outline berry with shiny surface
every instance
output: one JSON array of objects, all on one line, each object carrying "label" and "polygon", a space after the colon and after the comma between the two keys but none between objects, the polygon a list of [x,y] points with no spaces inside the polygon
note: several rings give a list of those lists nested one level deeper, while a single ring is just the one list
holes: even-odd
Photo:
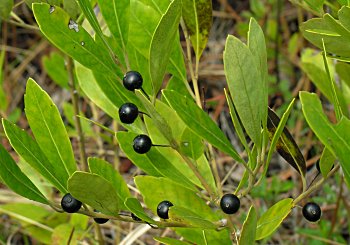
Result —
[{"label": "berry with shiny surface", "polygon": [[137,106],[132,103],[124,103],[119,109],[119,113],[118,111],[119,117],[121,122],[126,124],[130,124],[134,122],[138,116],[139,111],[138,110]]},{"label": "berry with shiny surface", "polygon": [[77,212],[81,208],[82,204],[79,200],[75,199],[70,193],[68,193],[64,195],[61,201],[61,206],[64,211],[68,213],[73,213]]},{"label": "berry with shiny surface", "polygon": [[233,214],[237,212],[239,210],[240,206],[240,201],[238,197],[236,195],[232,194],[226,194],[221,198],[220,205],[220,206],[223,212],[227,214]]},{"label": "berry with shiny surface", "polygon": [[135,137],[133,141],[133,147],[134,151],[140,154],[144,154],[148,152],[151,148],[152,146],[152,142],[148,135],[139,135]]},{"label": "berry with shiny surface", "polygon": [[168,219],[169,218],[168,213],[170,207],[174,205],[169,201],[165,201],[167,200],[160,202],[157,207],[157,214],[160,218],[164,219]]},{"label": "berry with shiny surface", "polygon": [[313,202],[309,202],[303,206],[302,213],[305,219],[306,219],[311,222],[315,222],[319,220],[321,216],[321,209],[319,205]]},{"label": "berry with shiny surface", "polygon": [[124,87],[130,91],[134,91],[135,89],[139,89],[142,87],[143,79],[140,73],[136,71],[129,71],[124,75],[123,79],[123,83]]}]

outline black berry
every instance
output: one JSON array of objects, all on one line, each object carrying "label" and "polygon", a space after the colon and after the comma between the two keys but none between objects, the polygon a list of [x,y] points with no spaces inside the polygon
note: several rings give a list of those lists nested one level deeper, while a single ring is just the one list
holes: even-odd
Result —
[{"label": "black berry", "polygon": [[131,218],[136,221],[140,221],[142,220],[133,213],[131,213]]},{"label": "black berry", "polygon": [[[94,218],[94,221],[99,224],[103,224],[109,221],[109,219],[101,218]],[[95,209],[94,211],[98,213],[101,213],[99,211]]]},{"label": "black berry", "polygon": [[226,194],[221,198],[220,205],[220,206],[223,212],[227,214],[233,214],[237,212],[239,210],[240,206],[240,201],[238,197],[236,195],[232,194]]},{"label": "black berry", "polygon": [[140,154],[143,154],[148,152],[152,146],[152,142],[150,138],[146,135],[139,135],[135,137],[133,141],[133,147],[134,151]]},{"label": "black berry", "polygon": [[123,84],[125,88],[131,91],[134,91],[135,89],[139,89],[142,87],[143,79],[140,73],[136,71],[130,71],[126,73],[123,78]]},{"label": "black berry", "polygon": [[167,200],[160,202],[157,207],[157,213],[160,218],[167,219],[169,218],[168,213],[170,207],[174,205],[169,201],[165,201]]},{"label": "black berry", "polygon": [[137,106],[132,103],[124,103],[119,109],[119,117],[122,123],[129,124],[133,123],[136,119],[138,116],[139,111],[138,110]]},{"label": "black berry", "polygon": [[321,216],[321,209],[319,205],[313,202],[309,202],[303,206],[302,213],[305,219],[306,219],[311,222],[315,222],[319,220]]},{"label": "black berry", "polygon": [[61,206],[64,211],[68,213],[74,213],[78,211],[81,208],[82,204],[79,200],[75,199],[70,193],[68,193],[64,195],[61,201]]}]

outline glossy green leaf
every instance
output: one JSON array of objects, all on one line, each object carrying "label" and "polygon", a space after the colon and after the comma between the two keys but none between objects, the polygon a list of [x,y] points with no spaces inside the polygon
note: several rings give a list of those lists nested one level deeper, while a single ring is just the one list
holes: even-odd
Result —
[{"label": "glossy green leaf", "polygon": [[155,240],[162,243],[162,244],[169,245],[190,245],[190,243],[187,243],[187,242],[175,239],[166,237],[154,237],[154,241]]},{"label": "glossy green leaf", "polygon": [[71,195],[80,201],[107,215],[117,215],[120,208],[120,203],[117,195],[117,191],[111,183],[104,178],[98,175],[84,172],[76,171],[70,178],[68,182],[68,189]]},{"label": "glossy green leaf", "polygon": [[343,57],[350,57],[350,45],[348,41],[350,37],[350,32],[348,28],[350,26],[348,18],[346,18],[350,12],[350,7],[344,6],[338,11],[339,21],[333,18],[330,14],[326,14],[321,18],[314,18],[305,22],[301,26],[301,30],[305,38],[313,44],[322,49],[322,39],[324,40],[326,51]]},{"label": "glossy green leaf", "polygon": [[174,167],[173,163],[160,153],[156,147],[152,147],[150,151],[145,154],[139,154],[134,151],[132,145],[133,139],[138,135],[131,132],[118,132],[117,137],[121,148],[129,159],[136,165],[147,173],[151,171],[150,175],[159,176],[163,176],[173,180],[182,184],[189,188],[195,188],[188,178],[185,177],[178,169]]},{"label": "glossy green leaf", "polygon": [[21,170],[17,165],[5,148],[0,144],[0,176],[3,182],[12,190],[16,193],[31,200],[33,200],[44,204],[48,204],[48,200],[44,196],[38,189],[31,181]]},{"label": "glossy green leaf", "polygon": [[326,148],[324,148],[323,153],[322,151],[321,157],[319,161],[319,165],[321,173],[323,177],[326,177],[327,175],[330,171],[334,165],[336,160],[336,157]]},{"label": "glossy green leaf", "polygon": [[105,179],[111,183],[115,190],[119,199],[119,202],[122,209],[125,208],[124,203],[127,198],[130,197],[130,193],[126,183],[120,173],[115,170],[113,166],[109,163],[101,159],[95,158],[89,158],[88,161],[89,169],[91,173],[96,174],[103,177]]},{"label": "glossy green leaf", "polygon": [[4,19],[5,20],[9,18],[10,14],[10,12],[11,12],[14,5],[14,0],[3,0],[1,1],[0,2],[0,19]]},{"label": "glossy green leaf", "polygon": [[268,74],[267,55],[265,37],[262,29],[255,19],[251,18],[249,23],[248,40],[248,46],[254,58],[258,68],[258,71],[260,74],[262,85],[257,85],[263,89],[263,96],[261,101],[263,102],[260,106],[261,114],[262,112],[261,118],[264,128],[266,128],[267,118],[268,96]]},{"label": "glossy green leaf", "polygon": [[66,70],[64,58],[57,52],[53,52],[48,56],[44,56],[42,60],[44,68],[50,77],[55,83],[64,88],[68,88],[68,71]]},{"label": "glossy green leaf", "polygon": [[167,200],[171,202],[175,206],[180,206],[192,210],[198,215],[204,217],[210,221],[217,221],[220,219],[218,215],[213,212],[210,207],[206,205],[205,201],[200,198],[193,190],[187,188],[180,184],[174,182],[168,179],[160,177],[142,176],[136,176],[135,179],[135,183],[137,187],[140,191],[143,197],[144,201],[148,208],[152,210],[156,215],[156,211],[158,204],[162,201]]},{"label": "glossy green leaf", "polygon": [[294,103],[294,98],[280,120],[273,110],[269,108],[268,113],[268,125],[267,123],[269,133],[269,137],[271,141],[271,146],[268,155],[267,162],[269,163],[272,157],[272,154],[275,148],[275,147],[280,155],[297,171],[303,176],[305,175],[306,171],[306,163],[304,158],[298,146],[292,136],[288,130],[285,126],[286,123]]},{"label": "glossy green leaf", "polygon": [[29,136],[26,132],[15,125],[4,119],[2,119],[2,123],[4,128],[5,133],[15,151],[31,166],[63,193],[67,193],[67,181],[69,176],[64,167],[64,165],[58,164],[54,164],[50,161],[47,158],[40,148],[36,141]]},{"label": "glossy green leaf", "polygon": [[[63,111],[64,115],[69,123],[72,127],[76,128],[76,124],[75,119],[76,116],[74,111],[74,107],[71,103],[67,102],[64,102],[62,108],[63,106]],[[88,121],[86,120],[80,120],[81,124],[81,128],[83,133],[88,137],[89,136],[94,136],[94,133]],[[78,136],[76,130],[72,130],[74,131],[70,134],[71,137]],[[84,116],[81,111],[79,116],[78,114],[77,116],[80,117],[84,117]]]},{"label": "glossy green leaf", "polygon": [[321,101],[319,99],[316,94],[309,93],[305,92],[300,92],[299,96],[301,100],[303,112],[307,122],[316,135],[332,154],[338,157],[340,161],[340,164],[344,173],[345,179],[350,187],[350,163],[348,160],[348,155],[350,151],[350,135],[349,133],[350,121],[344,117],[341,120],[337,125],[332,125],[326,116],[323,112]]},{"label": "glossy green leaf", "polygon": [[108,73],[117,76],[122,77],[122,74],[119,68],[114,62],[104,47],[96,43],[86,30],[71,20],[70,16],[59,7],[54,7],[53,13],[50,9],[50,5],[42,3],[37,3],[33,5],[34,15],[42,33],[58,48],[81,64],[88,68],[104,73]]},{"label": "glossy green leaf", "polygon": [[255,240],[256,231],[257,223],[257,215],[254,206],[251,206],[249,210],[248,214],[243,224],[243,226],[241,232],[241,233],[238,244],[240,245],[253,244],[254,244]]},{"label": "glossy green leaf", "polygon": [[276,230],[291,211],[293,207],[293,199],[289,198],[280,201],[275,204],[266,211],[259,219],[257,223],[256,233],[255,240],[260,240],[270,235]]},{"label": "glossy green leaf", "polygon": [[208,39],[209,34],[212,24],[212,1],[204,0],[183,0],[182,3],[183,4],[182,9],[182,15],[185,22],[190,39],[195,53],[198,61],[202,54],[202,53],[206,46]]},{"label": "glossy green leaf", "polygon": [[256,59],[250,49],[238,39],[233,36],[228,36],[225,47],[224,56],[224,65],[226,77],[230,93],[241,121],[247,133],[254,143],[259,146],[261,145],[261,123],[263,112],[266,108],[262,108],[265,103],[264,95],[266,94],[264,90],[265,89],[261,76],[261,72],[258,71],[258,64],[256,64]]},{"label": "glossy green leaf", "polygon": [[169,208],[169,218],[173,221],[174,221],[194,227],[196,227],[204,229],[216,229],[218,226],[209,221],[205,219],[206,218],[195,213],[196,211],[194,210],[192,211],[186,208],[184,208],[180,206],[174,206]]},{"label": "glossy green leaf", "polygon": [[33,79],[29,79],[26,88],[26,93],[24,97],[25,107],[25,111],[28,122],[38,144],[41,150],[52,163],[63,166],[68,175],[71,175],[76,169],[76,165],[73,152],[72,147],[59,112],[57,108],[47,93],[37,85]]},{"label": "glossy green leaf", "polygon": [[177,33],[181,15],[181,0],[173,0],[169,6],[167,10],[160,20],[154,33],[153,34],[150,49],[150,59],[149,66],[152,84],[153,86],[153,94],[156,95],[162,85],[164,76],[169,60],[172,48],[174,45],[175,38]]},{"label": "glossy green leaf", "polygon": [[129,211],[136,215],[136,216],[142,220],[151,224],[155,224],[156,222],[146,214],[139,201],[135,198],[127,198],[125,202],[125,205]]},{"label": "glossy green leaf", "polygon": [[130,0],[99,0],[97,1],[104,19],[111,33],[116,39],[123,49],[126,50],[126,45],[128,40],[129,24]]},{"label": "glossy green leaf", "polygon": [[196,105],[192,99],[183,96],[174,91],[168,90],[163,90],[163,95],[172,108],[176,111],[177,114],[182,120],[194,133],[208,141],[208,142],[222,151],[227,153],[231,156],[237,161],[242,162],[242,160],[222,131],[218,127],[212,119],[202,110]]},{"label": "glossy green leaf", "polygon": [[203,153],[204,149],[204,146],[200,137],[199,137],[195,134],[188,128],[186,128],[183,132],[181,136],[180,150],[182,154],[186,155],[195,160],[199,158]]}]

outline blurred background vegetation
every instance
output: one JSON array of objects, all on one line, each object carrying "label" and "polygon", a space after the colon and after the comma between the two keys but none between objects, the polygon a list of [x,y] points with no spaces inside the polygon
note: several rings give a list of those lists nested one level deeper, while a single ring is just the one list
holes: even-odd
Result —
[{"label": "blurred background vegetation", "polygon": [[[208,111],[237,149],[239,148],[225,99],[224,90],[226,84],[222,56],[227,35],[232,34],[245,40],[248,29],[249,18],[254,17],[263,28],[267,40],[269,72],[269,105],[279,113],[284,111],[292,98],[297,97],[300,90],[316,92],[320,95],[324,103],[326,112],[331,120],[335,118],[333,108],[312,81],[319,79],[324,69],[320,51],[305,40],[299,30],[300,23],[328,12],[335,17],[343,1],[221,0],[213,0],[213,24],[208,44],[200,63],[199,72],[199,79],[202,97]],[[64,119],[76,153],[79,155],[72,100],[73,92],[68,83],[68,76],[64,54],[55,48],[41,35],[29,6],[33,0],[15,0],[10,12],[5,9],[7,0],[0,0],[1,32],[0,51],[0,116],[8,119],[22,128],[29,129],[24,114],[23,96],[27,79],[31,76],[49,93],[60,110]],[[87,244],[94,243],[96,234],[92,231],[93,221],[82,215],[59,214],[40,206],[36,206],[11,192],[4,186],[0,186],[0,244],[32,244],[51,243],[51,235],[58,244],[65,244],[72,232],[64,224],[68,222],[75,225],[74,236]],[[285,220],[280,228],[269,240],[261,241],[262,244],[350,244],[349,233],[350,204],[348,189],[343,187],[343,179],[338,176],[329,180],[318,192],[313,193],[311,199],[321,205],[323,215],[320,222],[313,224],[307,222],[302,218],[300,210],[295,209],[290,217]],[[254,188],[250,196],[262,211],[283,197],[294,196],[300,192],[301,185],[297,173],[280,157],[276,155],[270,167],[268,175],[258,187]],[[130,185],[133,185],[132,177],[141,173],[120,151],[114,139],[102,129],[83,120],[82,126],[85,137],[85,146],[88,156],[97,156],[105,158],[114,163]],[[308,127],[301,112],[300,102],[297,102],[288,122],[288,127],[302,151],[307,162],[309,182],[318,175],[315,165],[320,157],[323,147]],[[126,244],[132,240],[136,244],[154,244],[153,235],[169,235],[172,230],[153,230],[149,227],[111,221],[101,227],[108,244]],[[229,192],[235,188],[243,173],[243,169],[233,163],[231,158],[218,153],[219,173],[223,181],[224,191]],[[78,88],[80,110],[84,116],[114,129],[121,129],[116,123],[84,96]],[[47,0],[51,4],[62,4],[71,16],[78,17],[80,13],[78,5],[72,0]],[[41,189],[53,197],[57,194],[29,168],[23,169]],[[346,103],[350,103],[350,88],[344,83],[342,90]],[[1,142],[9,151],[13,151],[4,136],[2,127],[0,127]],[[236,222],[242,224],[246,215],[244,211],[240,211],[236,217]],[[17,155],[13,154],[14,158],[22,164]],[[323,7],[318,7],[320,2],[324,3]],[[185,48],[185,42],[182,36],[182,43]]]}]

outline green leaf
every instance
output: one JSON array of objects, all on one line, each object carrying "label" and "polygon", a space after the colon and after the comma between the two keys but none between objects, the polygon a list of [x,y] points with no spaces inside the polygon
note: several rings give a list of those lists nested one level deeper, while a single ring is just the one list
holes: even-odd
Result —
[{"label": "green leaf", "polygon": [[25,111],[27,119],[37,142],[40,148],[51,162],[55,164],[64,166],[66,172],[69,176],[76,170],[76,166],[72,147],[59,112],[57,108],[47,93],[39,87],[33,79],[29,79],[26,88],[26,93],[24,97],[25,105]]},{"label": "green leaf", "polygon": [[266,128],[267,118],[268,96],[268,74],[267,55],[265,39],[263,31],[255,19],[251,18],[249,23],[248,40],[248,46],[254,58],[258,68],[258,71],[260,74],[262,85],[258,87],[263,89],[262,102],[263,102],[260,106],[261,114],[262,112],[261,118],[264,128]]},{"label": "green leaf", "polygon": [[203,153],[204,149],[204,146],[200,137],[199,137],[195,134],[188,128],[186,128],[183,132],[181,136],[181,140],[180,149],[181,153],[195,160],[199,158]]},{"label": "green leaf", "polygon": [[140,219],[151,224],[156,224],[156,222],[146,214],[139,201],[135,198],[127,198],[125,202],[125,205],[129,211],[130,211]]},{"label": "green leaf", "polygon": [[244,222],[239,240],[238,245],[254,244],[255,240],[256,231],[257,223],[257,215],[254,206],[251,206],[249,210],[248,214]]},{"label": "green leaf", "polygon": [[269,108],[268,113],[268,125],[267,123],[269,133],[269,137],[271,141],[270,149],[268,154],[267,163],[269,163],[272,157],[272,154],[275,148],[276,147],[279,154],[297,171],[303,176],[305,175],[306,171],[306,165],[305,160],[298,146],[292,136],[288,130],[285,126],[294,103],[295,99],[294,98],[283,115],[281,121],[272,109]]},{"label": "green leaf", "polygon": [[336,69],[336,71],[340,78],[350,87],[350,64],[342,62],[337,62],[335,67]]},{"label": "green leaf", "polygon": [[221,218],[212,211],[210,207],[206,205],[205,201],[200,198],[193,190],[187,188],[180,184],[174,182],[168,179],[160,177],[142,176],[136,176],[135,179],[135,183],[138,189],[139,189],[148,208],[152,210],[156,214],[157,207],[160,202],[166,200],[170,201],[174,206],[178,206],[186,208],[192,210],[198,215],[202,217],[206,217],[209,221],[217,221]]},{"label": "green leaf", "polygon": [[48,204],[48,200],[44,196],[38,189],[24,173],[20,169],[5,148],[0,144],[0,176],[3,182],[12,190],[16,193],[31,200],[33,200],[44,204]]},{"label": "green leaf", "polygon": [[6,19],[8,19],[10,15],[10,11],[11,12],[14,5],[14,0],[3,0],[1,1],[0,2],[0,19],[8,20]]},{"label": "green leaf", "polygon": [[0,110],[6,111],[6,110],[8,106],[8,99],[6,95],[6,93],[4,89],[4,68],[3,68],[5,57],[5,49],[2,49],[0,53]]},{"label": "green leaf", "polygon": [[181,15],[181,0],[173,0],[159,22],[155,31],[153,34],[149,53],[150,60],[149,65],[151,80],[153,87],[153,95],[155,96],[161,87],[163,82],[163,78],[168,64],[172,48],[174,45],[175,38],[177,33]]},{"label": "green leaf", "polygon": [[115,189],[111,183],[104,178],[98,175],[84,172],[76,171],[70,178],[68,182],[68,189],[70,194],[80,201],[107,215],[117,215],[120,209],[120,205],[118,197]]},{"label": "green leaf", "polygon": [[4,119],[2,119],[2,123],[4,128],[5,133],[10,142],[10,143],[17,153],[31,166],[63,193],[67,193],[67,181],[69,177],[63,165],[57,164],[52,164],[47,158],[40,148],[36,141],[29,136],[26,132],[15,125]]},{"label": "green leaf", "polygon": [[55,83],[64,88],[68,89],[68,71],[66,70],[64,58],[57,52],[53,52],[48,56],[44,56],[42,60],[44,68],[50,77]]},{"label": "green leaf", "polygon": [[247,133],[255,144],[259,147],[261,144],[261,123],[263,112],[267,108],[262,108],[265,103],[264,95],[266,94],[264,90],[265,88],[261,78],[255,58],[249,48],[234,36],[228,36],[225,47],[224,56],[224,65],[226,77],[231,96],[238,114]]},{"label": "green leaf", "polygon": [[200,228],[195,228],[191,229],[187,228],[176,228],[175,230],[176,232],[187,240],[195,244],[212,245],[232,245],[232,242],[230,238],[230,234],[228,229],[224,229],[220,231],[212,230],[204,230]]},{"label": "green leaf", "polygon": [[291,211],[293,207],[293,199],[289,198],[280,201],[275,204],[266,211],[259,219],[257,223],[257,226],[255,240],[260,240],[270,235],[276,230]]},{"label": "green leaf", "polygon": [[326,116],[323,112],[321,101],[319,99],[316,94],[305,92],[300,92],[299,96],[301,100],[303,113],[307,122],[316,135],[331,153],[339,158],[342,169],[344,173],[345,179],[350,187],[350,163],[348,160],[350,149],[350,135],[349,133],[350,121],[344,117],[341,120],[338,125],[332,125]]},{"label": "green leaf", "polygon": [[[317,55],[312,54],[313,51],[307,48],[302,55],[302,66],[301,66],[303,70],[314,84],[319,88],[322,93],[331,103],[336,104],[335,98],[333,92],[332,84],[329,81],[329,77],[325,69],[325,63],[323,59],[321,54],[315,54]],[[338,87],[335,87],[336,95],[339,100],[343,113],[347,111],[347,106],[343,95],[341,91]],[[334,76],[333,66],[331,64],[331,60],[328,59],[328,64],[329,70],[331,77],[335,77]]]},{"label": "green leaf", "polygon": [[[92,100],[94,103],[111,117],[121,123],[118,114],[118,108],[106,95],[97,82],[92,71],[83,66],[79,63],[75,61],[75,70],[77,78],[78,83],[80,87],[90,100]],[[141,133],[143,132],[142,128],[142,123],[140,119],[137,119],[133,124],[127,125],[125,123],[124,127],[132,131]],[[109,95],[113,94],[114,97],[116,97],[114,91],[110,89],[108,93]],[[123,93],[123,92],[118,90],[118,94]],[[120,86],[116,85],[118,88]]]},{"label": "green leaf", "polygon": [[125,208],[124,203],[126,199],[130,197],[130,193],[126,183],[120,173],[115,170],[113,166],[109,163],[101,159],[95,158],[89,158],[88,161],[89,169],[91,173],[96,174],[103,177],[105,179],[111,183],[115,190],[119,199],[119,203],[120,203],[122,209]]},{"label": "green leaf", "polygon": [[152,147],[150,151],[145,154],[139,154],[134,151],[132,145],[133,139],[138,135],[131,132],[117,132],[117,138],[121,148],[129,159],[136,165],[147,173],[151,175],[158,176],[163,176],[173,180],[180,183],[188,188],[195,189],[194,185],[190,181],[190,180],[183,175],[178,169],[174,167],[173,163],[160,153],[156,147]]},{"label": "green leaf", "polygon": [[194,133],[203,138],[211,144],[226,153],[233,157],[237,161],[241,162],[243,161],[235,150],[222,131],[218,127],[212,119],[202,110],[196,105],[192,99],[183,96],[174,91],[168,90],[163,90],[163,95],[166,99],[170,106],[175,110],[177,114],[182,120]]},{"label": "green leaf", "polygon": [[154,241],[155,240],[162,243],[162,244],[171,245],[189,245],[191,244],[180,240],[175,239],[166,237],[154,237]]},{"label": "green leaf", "polygon": [[136,91],[136,93],[138,97],[142,102],[146,110],[146,112],[152,119],[154,123],[157,127],[159,130],[168,141],[171,146],[174,148],[176,143],[171,129],[168,123],[160,113],[156,110],[154,106],[140,91]]},{"label": "green leaf", "polygon": [[77,245],[79,241],[83,240],[85,233],[84,231],[75,229],[74,225],[68,224],[58,224],[60,225],[56,226],[52,234],[51,239],[51,244],[60,245],[64,245],[68,244],[73,245]]},{"label": "green leaf", "polygon": [[319,161],[319,165],[322,176],[325,178],[328,174],[334,165],[335,161],[336,161],[336,157],[326,148],[324,148],[323,153],[322,151],[321,157]]},{"label": "green leaf", "polygon": [[182,9],[182,15],[186,25],[187,29],[197,60],[199,60],[202,54],[202,53],[206,46],[208,39],[209,34],[212,24],[212,1],[204,0],[183,0],[182,3],[183,4]]},{"label": "green leaf", "polygon": [[126,50],[126,45],[128,40],[129,24],[130,4],[130,0],[99,0],[97,1],[104,19],[111,33],[124,50]]},{"label": "green leaf", "polygon": [[68,0],[63,0],[63,7],[66,12],[73,18],[76,18],[79,13],[80,13],[80,9],[78,3],[76,1]]},{"label": "green leaf", "polygon": [[204,218],[206,217],[200,216],[194,212],[186,208],[184,208],[180,206],[174,206],[169,208],[169,218],[173,221],[179,222],[180,223],[189,225],[193,227],[196,227],[204,229],[216,229],[217,227],[218,226],[209,221]]},{"label": "green leaf", "polygon": [[341,56],[346,57],[350,57],[350,45],[348,41],[350,37],[350,32],[348,28],[350,26],[349,21],[347,17],[350,11],[350,7],[344,6],[338,11],[339,21],[335,20],[330,14],[323,15],[323,18],[314,18],[305,22],[301,26],[301,30],[305,38],[313,44],[321,49],[323,47],[322,43],[322,39],[324,40],[326,51]]},{"label": "green leaf", "polygon": [[310,8],[321,14],[325,13],[324,12],[323,9],[323,5],[325,1],[326,0],[305,0],[305,1]]},{"label": "green leaf", "polygon": [[114,62],[104,47],[96,43],[86,30],[71,20],[70,16],[59,7],[54,7],[53,13],[50,13],[50,5],[42,3],[35,3],[33,6],[34,15],[42,33],[47,37],[49,41],[62,51],[86,67],[100,72],[122,77],[122,73],[119,68]]}]

